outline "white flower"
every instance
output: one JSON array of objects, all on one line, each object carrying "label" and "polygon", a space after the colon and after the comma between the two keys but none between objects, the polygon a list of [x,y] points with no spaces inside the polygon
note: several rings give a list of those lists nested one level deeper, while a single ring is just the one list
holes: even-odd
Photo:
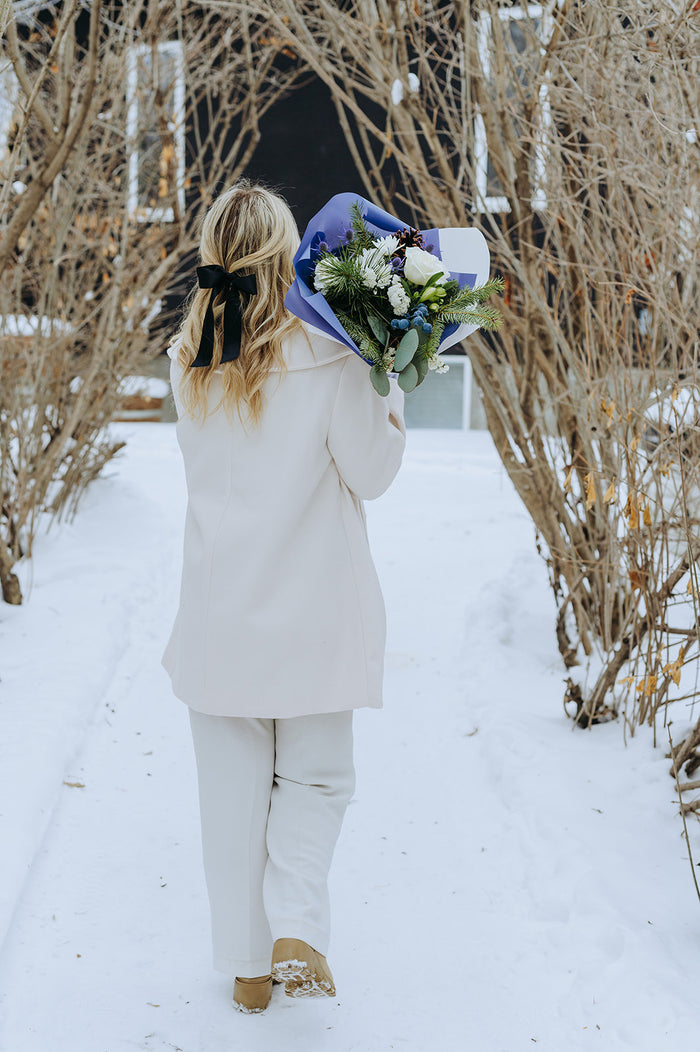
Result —
[{"label": "white flower", "polygon": [[417,285],[424,285],[434,273],[442,275],[436,284],[443,284],[449,277],[449,273],[439,259],[434,255],[418,247],[408,247],[405,253],[404,275],[407,280]]},{"label": "white flower", "polygon": [[437,356],[428,360],[428,366],[429,369],[438,373],[444,373],[449,371],[449,366],[443,359]]},{"label": "white flower", "polygon": [[363,281],[366,287],[371,290],[375,288],[386,288],[392,280],[392,270],[387,261],[387,257],[381,247],[373,247],[362,250],[357,259],[358,264],[362,273]]},{"label": "white flower", "polygon": [[368,290],[373,291],[377,286],[377,278],[376,273],[370,266],[360,266],[361,271],[362,281],[364,285]]},{"label": "white flower", "polygon": [[399,245],[399,241],[397,237],[391,235],[376,239],[375,238],[374,245],[376,248],[381,250],[382,254],[387,257],[391,256],[397,249]]},{"label": "white flower", "polygon": [[334,258],[330,257],[320,259],[316,264],[313,277],[314,287],[317,291],[324,292],[327,285],[332,281],[335,262]]},{"label": "white flower", "polygon": [[387,294],[395,316],[400,317],[406,314],[410,305],[410,299],[402,285],[398,276],[394,276],[390,286],[388,287]]}]

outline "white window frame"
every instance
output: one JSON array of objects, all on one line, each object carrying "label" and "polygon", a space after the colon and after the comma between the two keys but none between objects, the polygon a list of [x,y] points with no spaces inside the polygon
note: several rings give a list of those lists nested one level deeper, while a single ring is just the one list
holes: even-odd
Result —
[{"label": "white window frame", "polygon": [[[139,153],[137,144],[139,129],[138,57],[152,51],[151,45],[138,44],[130,47],[127,53],[127,138],[129,154],[128,181],[128,206],[130,215],[143,222],[173,222],[174,212],[172,207],[149,207],[139,206],[138,198],[139,184]],[[173,104],[175,119],[173,130],[173,139],[177,162],[176,175],[176,193],[181,210],[185,209],[185,166],[186,132],[184,48],[180,41],[162,41],[156,45],[158,53],[175,57],[176,72],[173,88]]]},{"label": "white window frame", "polygon": [[[507,196],[488,195],[488,144],[484,118],[477,109],[474,120],[476,196],[475,209],[479,212],[508,213],[511,209]],[[548,98],[548,87],[544,84],[540,86],[539,103],[539,115],[535,153],[535,186],[531,201],[533,210],[543,209],[546,205],[546,196],[543,185],[547,158],[547,129],[551,124],[551,108]],[[525,7],[504,7],[499,9],[498,16],[501,21],[521,20],[525,17],[539,20],[538,35],[543,49],[551,37],[554,24],[551,5],[546,7],[542,4],[529,4]],[[489,42],[491,35],[491,14],[485,13],[479,17],[477,31],[477,46],[485,78],[489,78],[490,68]]]},{"label": "white window frame", "polygon": [[[451,427],[447,429],[455,432],[480,429],[478,427],[472,428],[472,396],[473,382],[471,362],[467,355],[452,354],[448,352],[439,357],[451,368],[461,369],[462,390],[461,394],[462,398],[461,427]],[[433,426],[429,427],[421,426],[415,430],[428,430],[445,429],[445,425],[438,420]],[[432,381],[438,386],[442,381],[439,376],[435,376]],[[414,429],[412,424],[408,423],[409,429]],[[406,415],[410,417],[410,412]]]},{"label": "white window frame", "polygon": [[10,61],[0,60],[0,151],[8,150],[8,134],[12,121],[19,94],[19,85]]}]

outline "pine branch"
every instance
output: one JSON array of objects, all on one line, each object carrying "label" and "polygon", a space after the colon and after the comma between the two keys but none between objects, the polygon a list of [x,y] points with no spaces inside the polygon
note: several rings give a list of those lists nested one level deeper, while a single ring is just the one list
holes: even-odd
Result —
[{"label": "pine branch", "polygon": [[426,357],[429,359],[438,353],[440,340],[441,340],[447,323],[440,318],[435,318],[433,321],[433,328],[426,345]]},{"label": "pine branch", "polygon": [[446,324],[454,323],[461,324],[472,324],[484,329],[497,330],[502,322],[502,316],[497,309],[487,306],[481,307],[475,306],[460,308],[451,304],[439,312],[439,320]]},{"label": "pine branch", "polygon": [[348,334],[354,341],[363,353],[367,355],[374,363],[382,361],[382,354],[378,344],[373,338],[368,331],[361,326],[343,311],[336,309],[335,313],[338,319]]},{"label": "pine branch", "polygon": [[484,303],[491,295],[502,293],[504,289],[504,283],[502,278],[495,278],[490,280],[480,287],[472,289],[466,288],[461,291],[448,305],[449,309],[461,308]]},{"label": "pine branch", "polygon": [[351,227],[355,236],[355,240],[361,249],[372,247],[373,237],[367,227],[359,202],[354,202],[349,209]]}]

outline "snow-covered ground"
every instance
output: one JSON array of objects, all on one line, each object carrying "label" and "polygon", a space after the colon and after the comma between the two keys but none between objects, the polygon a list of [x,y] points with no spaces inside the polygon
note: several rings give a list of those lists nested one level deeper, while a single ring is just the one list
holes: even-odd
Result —
[{"label": "snow-covered ground", "polygon": [[404,469],[387,496],[368,507],[370,531],[390,617],[384,711],[356,715],[357,794],[348,812],[333,868],[334,933],[329,957],[339,993],[333,1000],[290,1001],[276,987],[271,1007],[263,1016],[245,1017],[232,1010],[230,982],[210,969],[206,895],[200,865],[194,766],[184,706],[172,697],[159,660],[176,605],[184,501],[182,471],[171,425],[121,426],[129,441],[126,452],[92,488],[77,519],[38,541],[29,601],[22,608],[0,607],[0,938],[0,1048],[4,1052],[278,1052],[519,1052],[526,1049],[656,1052],[697,1046],[700,1017],[697,983],[700,919],[664,749],[641,732],[625,749],[619,725],[575,732],[561,709],[563,675],[552,635],[553,605],[530,525],[485,433],[411,432]]}]

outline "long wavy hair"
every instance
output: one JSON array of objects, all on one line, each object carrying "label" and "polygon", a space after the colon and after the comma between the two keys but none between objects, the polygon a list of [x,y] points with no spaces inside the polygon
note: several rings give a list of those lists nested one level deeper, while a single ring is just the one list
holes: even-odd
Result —
[{"label": "long wavy hair", "polygon": [[272,368],[284,370],[282,343],[301,323],[284,308],[284,297],[294,279],[293,256],[299,244],[299,235],[291,211],[282,197],[263,186],[241,179],[216,199],[203,219],[200,243],[201,265],[219,265],[227,271],[255,275],[258,294],[241,297],[242,321],[241,354],[235,361],[222,364],[224,296],[218,294],[213,305],[215,327],[214,348],[211,366],[189,368],[197,353],[211,290],[195,287],[189,297],[185,316],[176,339],[178,360],[184,371],[179,392],[185,411],[202,421],[208,412],[208,394],[215,370],[221,369],[223,392],[217,410],[222,404],[226,411],[237,409],[242,421],[258,423],[264,406],[263,385]]}]

